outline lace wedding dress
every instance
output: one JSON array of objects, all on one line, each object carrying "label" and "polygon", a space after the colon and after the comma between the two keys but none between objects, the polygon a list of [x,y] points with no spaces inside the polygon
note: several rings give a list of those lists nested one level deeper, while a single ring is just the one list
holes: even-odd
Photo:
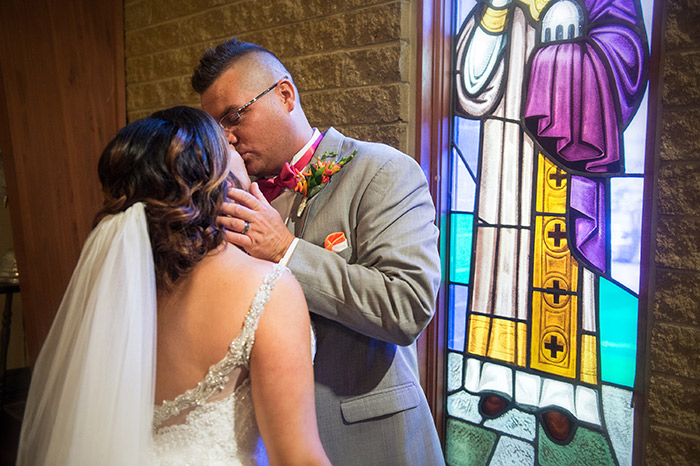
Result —
[{"label": "lace wedding dress", "polygon": [[268,463],[266,452],[257,427],[251,393],[249,370],[250,357],[258,322],[272,290],[285,267],[277,265],[265,278],[246,315],[242,329],[232,342],[226,355],[219,363],[211,366],[203,380],[195,387],[154,409],[153,435],[156,464],[164,465],[259,465]]}]

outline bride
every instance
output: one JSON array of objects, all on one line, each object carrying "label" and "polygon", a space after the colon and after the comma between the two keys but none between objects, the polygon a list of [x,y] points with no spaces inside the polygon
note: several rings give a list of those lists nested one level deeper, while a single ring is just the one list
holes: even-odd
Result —
[{"label": "bride", "polygon": [[225,241],[224,231],[214,223],[226,193],[226,179],[238,155],[229,146],[216,122],[201,110],[177,107],[154,113],[123,128],[105,148],[97,168],[105,199],[35,366],[21,434],[17,465],[98,465],[187,464],[208,465],[329,464],[319,440],[314,404],[309,315],[300,286],[284,267],[254,259]]}]

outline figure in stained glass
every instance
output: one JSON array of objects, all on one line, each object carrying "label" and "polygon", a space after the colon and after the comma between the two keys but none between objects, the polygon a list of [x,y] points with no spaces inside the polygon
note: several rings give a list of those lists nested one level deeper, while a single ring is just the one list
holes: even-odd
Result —
[{"label": "figure in stained glass", "polygon": [[[487,0],[477,3],[459,32],[456,44],[456,115],[480,121],[481,136],[466,335],[464,386],[468,392],[480,396],[479,411],[482,417],[495,419],[513,407],[534,413],[550,440],[565,445],[572,441],[578,425],[605,433],[608,420],[602,404],[602,386],[607,382],[616,388],[633,386],[635,355],[634,348],[618,358],[608,357],[608,347],[631,345],[600,329],[612,315],[629,313],[605,300],[612,295],[633,295],[611,271],[610,232],[611,179],[626,176],[624,132],[641,103],[647,81],[648,51],[641,10],[637,0]],[[625,378],[606,377],[612,360],[627,368]],[[621,448],[612,440],[619,460],[632,446]]]}]

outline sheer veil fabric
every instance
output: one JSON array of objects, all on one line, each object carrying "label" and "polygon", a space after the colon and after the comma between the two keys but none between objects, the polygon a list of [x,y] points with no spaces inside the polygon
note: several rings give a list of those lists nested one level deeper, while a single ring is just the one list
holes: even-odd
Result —
[{"label": "sheer veil fabric", "polygon": [[152,251],[147,229],[144,204],[137,203],[125,211],[103,219],[88,237],[53,324],[35,365],[22,428],[17,465],[140,465],[153,463],[152,426],[154,399],[156,330],[156,291]]}]

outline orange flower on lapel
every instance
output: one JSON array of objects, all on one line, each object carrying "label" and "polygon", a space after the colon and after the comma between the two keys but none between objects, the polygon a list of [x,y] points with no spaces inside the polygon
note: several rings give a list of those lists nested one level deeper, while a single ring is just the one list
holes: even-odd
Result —
[{"label": "orange flower on lapel", "polygon": [[299,172],[297,170],[297,184],[294,189],[294,191],[302,193],[303,196],[306,196],[307,194],[308,185],[307,180],[304,176],[299,176]]},{"label": "orange flower on lapel", "polygon": [[332,175],[338,172],[342,166],[351,161],[357,151],[357,149],[337,162],[325,159],[331,156],[337,156],[338,154],[334,152],[326,152],[313,164],[308,169],[303,172],[296,170],[296,179],[297,183],[294,189],[297,192],[301,193],[304,197],[297,212],[297,216],[300,217],[309,199],[316,195],[330,180]]}]

